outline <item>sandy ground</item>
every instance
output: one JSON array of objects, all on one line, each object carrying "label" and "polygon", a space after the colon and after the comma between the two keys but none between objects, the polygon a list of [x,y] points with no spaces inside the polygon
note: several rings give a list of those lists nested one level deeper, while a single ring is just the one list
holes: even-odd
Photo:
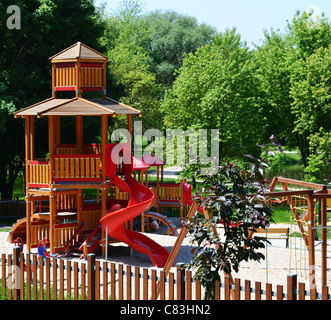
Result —
[{"label": "sandy ground", "polygon": [[[283,285],[286,289],[287,274],[297,274],[298,278],[298,282],[302,282],[306,284],[307,289],[309,285],[309,276],[308,253],[301,241],[297,238],[290,239],[290,248],[286,248],[285,244],[285,240],[274,240],[270,239],[272,245],[268,245],[266,249],[260,250],[266,257],[265,261],[259,262],[252,261],[241,263],[239,272],[232,274],[233,278],[240,278],[243,284],[243,280],[251,280],[252,286],[256,280],[264,284],[268,282],[272,284],[275,290],[277,285]],[[129,248],[124,244],[119,243],[110,246],[108,252],[108,261],[147,268],[155,268],[148,256],[139,253],[135,251],[130,252]],[[175,264],[189,262],[192,257],[192,247],[190,243],[191,238],[188,234],[183,242],[175,261]],[[147,234],[154,240],[163,246],[170,252],[176,240],[176,237],[151,233]],[[14,246],[7,241],[8,232],[0,232],[0,254],[4,253],[11,254]],[[321,274],[320,270],[321,262],[321,255],[319,242],[316,242],[316,283],[320,292]],[[328,272],[328,285],[331,286],[331,268]],[[328,245],[328,253],[331,258],[331,247]],[[174,219],[179,231],[179,222]],[[97,259],[105,259],[101,256],[97,256]],[[171,271],[176,271],[174,267]],[[74,260],[78,258],[70,258]]]}]

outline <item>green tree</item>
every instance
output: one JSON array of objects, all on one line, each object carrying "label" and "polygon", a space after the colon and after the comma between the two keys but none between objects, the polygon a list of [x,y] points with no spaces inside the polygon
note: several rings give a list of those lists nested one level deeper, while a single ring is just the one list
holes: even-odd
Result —
[{"label": "green tree", "polygon": [[167,128],[196,129],[220,129],[220,158],[233,157],[253,149],[259,137],[259,127],[262,121],[259,115],[256,98],[256,91],[257,86],[254,71],[255,67],[250,53],[246,44],[241,42],[240,36],[234,28],[214,37],[210,43],[198,49],[196,53],[191,53],[184,59],[183,66],[179,71],[179,75],[175,81],[172,89],[166,93],[162,108],[164,115],[164,123]]},{"label": "green tree", "polygon": [[[48,58],[76,42],[81,41],[102,52],[102,48],[98,42],[104,27],[100,18],[101,14],[95,9],[92,0],[79,0],[75,1],[57,0],[33,0],[29,1],[19,0],[14,2],[21,10],[21,29],[8,29],[5,22],[9,16],[6,12],[7,7],[13,3],[9,0],[5,0],[0,2],[0,83],[1,113],[5,111],[6,117],[1,119],[3,133],[0,143],[0,147],[2,151],[0,171],[1,199],[11,199],[13,181],[22,167],[24,148],[24,137],[23,122],[19,120],[14,120],[11,113],[15,108],[20,109],[50,97],[51,93],[51,67]],[[36,143],[41,153],[45,154],[46,150],[41,150],[44,145],[47,149],[47,131],[43,128],[38,128],[46,134],[41,134],[36,137]],[[8,109],[8,105],[14,106]],[[45,122],[40,121],[41,126]],[[21,149],[16,151],[16,147]]]},{"label": "green tree", "polygon": [[265,141],[272,133],[279,137],[287,137],[286,144],[292,147],[296,146],[296,140],[292,138],[294,126],[293,127],[294,116],[291,112],[291,104],[293,100],[290,95],[290,82],[291,76],[290,67],[294,60],[293,48],[288,43],[285,37],[273,30],[265,31],[264,36],[263,44],[253,52],[254,60],[256,67],[256,77],[258,81],[258,93],[261,112],[263,116],[263,126],[260,128],[263,133],[262,141]]},{"label": "green tree", "polygon": [[[303,163],[306,167],[309,155],[308,138],[310,134],[317,132],[322,124],[321,117],[328,108],[327,92],[330,85],[327,79],[329,72],[328,68],[327,55],[324,50],[328,50],[331,40],[331,31],[330,22],[323,15],[314,21],[312,19],[312,12],[301,12],[297,11],[293,19],[288,23],[286,31],[283,35],[272,30],[265,33],[265,39],[262,45],[255,50],[254,55],[257,68],[257,77],[259,81],[259,87],[260,107],[265,121],[264,126],[264,137],[274,132],[277,136],[286,138],[286,145],[299,149]],[[317,84],[318,80],[322,83]]]},{"label": "green tree", "polygon": [[297,11],[294,17],[291,22],[288,22],[286,36],[288,42],[295,50],[295,54],[298,59],[302,58],[304,60],[314,53],[317,49],[322,48],[326,48],[330,45],[331,39],[331,26],[329,20],[325,17],[324,13],[317,17],[315,21],[313,19],[313,11],[308,12],[304,11],[304,12]]},{"label": "green tree", "polygon": [[144,16],[143,19],[148,26],[150,31],[147,43],[146,43],[150,61],[149,60],[150,69],[156,76],[157,82],[164,87],[169,88],[175,79],[177,70],[182,66],[183,62],[184,56],[195,51],[200,47],[211,41],[211,37],[217,32],[214,28],[204,24],[198,24],[197,18],[179,14],[173,11],[154,11]]},{"label": "green tree", "polygon": [[[1,199],[4,200],[12,199],[12,193],[15,181],[18,175],[23,170],[24,142],[24,131],[22,126],[17,126],[17,121],[12,114],[16,109],[12,102],[9,102],[0,98],[0,144],[2,152],[0,154],[0,189]],[[1,97],[1,85],[0,87],[0,95]],[[20,135],[21,139],[17,139]]]},{"label": "green tree", "polygon": [[[143,123],[145,128],[156,128],[160,127],[161,123],[159,108],[159,103],[160,87],[157,85],[155,75],[149,70],[149,57],[146,48],[146,42],[148,38],[148,28],[141,19],[142,11],[142,5],[138,2],[131,0],[125,0],[114,14],[107,18],[107,28],[105,36],[106,40],[108,34],[112,34],[113,40],[107,43],[108,50],[110,77],[110,81],[112,89],[113,95],[122,102],[143,111],[144,120]],[[117,125],[123,127],[124,123],[118,122]]]},{"label": "green tree", "polygon": [[309,148],[308,138],[318,132],[322,127],[327,131],[331,131],[331,123],[330,119],[331,107],[331,45],[327,48],[322,47],[314,51],[314,53],[305,59],[302,58],[292,65],[291,87],[290,94],[293,100],[292,105],[292,113],[295,117],[293,132],[298,134],[305,143],[299,145],[303,161],[307,166],[310,153],[315,151]]},{"label": "green tree", "polygon": [[317,133],[313,134],[309,137],[309,141],[310,155],[308,158],[308,165],[305,169],[305,179],[311,182],[323,183],[324,184],[329,181],[327,179],[327,174],[331,174],[331,131],[327,132],[322,127]]}]

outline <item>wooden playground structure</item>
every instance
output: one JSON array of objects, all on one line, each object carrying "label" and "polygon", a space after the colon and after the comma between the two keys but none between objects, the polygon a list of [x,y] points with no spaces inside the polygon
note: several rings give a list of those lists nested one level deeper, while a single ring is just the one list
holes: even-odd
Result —
[{"label": "wooden playground structure", "polygon": [[[101,246],[104,252],[106,244],[116,240],[107,238],[105,231],[100,228],[100,221],[114,204],[127,205],[128,195],[110,183],[105,172],[106,164],[106,149],[108,138],[109,117],[127,116],[127,131],[132,134],[132,116],[142,116],[140,111],[109,98],[106,94],[106,67],[108,58],[79,42],[50,58],[52,66],[52,97],[15,113],[15,117],[25,119],[26,197],[26,218],[19,220],[13,228],[9,238],[12,243],[16,237],[24,237],[28,251],[37,247],[41,240],[45,239],[51,254],[62,251],[68,254],[78,250],[84,257]],[[315,237],[317,229],[321,229],[322,271],[322,284],[327,285],[327,229],[331,227],[328,218],[328,207],[331,196],[331,192],[326,185],[315,184],[277,177],[271,182],[270,198],[279,198],[278,202],[288,203],[292,212],[308,251],[309,259],[311,285],[315,285]],[[154,159],[150,162],[144,159],[137,159],[135,170],[141,182],[154,190],[155,200],[152,204],[158,212],[142,212],[142,231],[145,231],[145,218],[155,218],[171,227],[170,233],[176,235],[175,229],[163,214],[164,208],[173,207],[179,208],[181,221],[186,216],[186,205],[191,206],[186,218],[191,218],[200,207],[197,203],[184,201],[189,196],[184,194],[184,182],[173,184],[164,183],[163,174],[164,162]],[[48,159],[36,159],[35,152],[35,120],[43,117],[48,117]],[[100,117],[100,143],[86,144],[83,140],[83,127],[84,117]],[[75,143],[69,144],[61,142],[61,117],[75,117],[76,127]],[[164,268],[166,274],[170,271],[187,231],[187,227],[183,226]],[[88,189],[95,189],[99,202],[91,204],[84,202],[84,191]],[[153,166],[157,167],[157,183],[149,183],[147,170]],[[100,98],[89,99],[83,98],[84,92],[100,92]],[[58,92],[72,92],[75,97],[67,99],[58,98]],[[41,210],[43,201],[48,203],[47,210]],[[134,227],[132,221],[125,226],[130,230]],[[303,220],[308,225],[308,233],[303,227]],[[203,213],[208,217],[208,212],[203,209]],[[121,175],[120,167],[117,174]]]},{"label": "wooden playground structure", "polygon": [[[272,181],[270,187],[270,194],[266,194],[273,203],[283,203],[288,204],[297,225],[300,231],[300,236],[302,237],[308,252],[309,280],[310,290],[316,290],[316,271],[315,267],[316,263],[315,255],[316,239],[316,230],[321,229],[321,235],[320,243],[321,247],[321,280],[322,286],[327,286],[327,271],[330,270],[327,265],[328,254],[327,251],[327,234],[331,232],[327,230],[331,228],[331,192],[326,185],[312,183],[279,177],[275,177]],[[183,225],[167,262],[164,268],[166,276],[169,273],[184,239],[188,231],[187,227]],[[200,207],[195,201],[191,206],[186,218],[193,217],[197,210],[202,211],[206,219],[210,219],[208,211]],[[270,227],[266,232],[273,233],[280,233],[285,231],[279,231],[279,228]],[[230,283],[235,284],[231,275],[227,275],[230,279]],[[309,227],[307,232],[303,226],[304,222]],[[254,236],[255,232],[251,232],[250,236]],[[217,234],[216,228],[212,231]],[[235,293],[231,292],[232,296]]]},{"label": "wooden playground structure", "polygon": [[[284,202],[288,204],[293,216],[293,220],[297,226],[300,234],[304,242],[308,255],[309,277],[311,287],[315,286],[316,281],[315,258],[316,246],[321,245],[321,279],[323,287],[327,285],[327,273],[328,269],[327,264],[328,255],[327,248],[327,236],[331,231],[327,231],[331,228],[331,191],[327,185],[312,183],[279,177],[275,177],[271,184],[271,197],[279,197],[278,203]],[[317,230],[321,230],[320,239],[317,240]]]},{"label": "wooden playground structure", "polygon": [[[19,220],[13,227],[8,240],[12,242],[18,237],[24,238],[28,251],[37,247],[42,239],[47,239],[46,244],[51,254],[62,251],[69,253],[78,248],[85,256],[100,246],[105,250],[106,232],[100,228],[100,221],[114,204],[119,204],[125,207],[128,202],[128,196],[108,181],[105,171],[106,165],[106,147],[108,143],[109,117],[126,116],[127,120],[128,142],[132,134],[132,116],[142,117],[140,111],[107,97],[106,74],[108,57],[79,42],[50,58],[52,69],[52,97],[14,113],[15,117],[25,119],[25,140],[26,218]],[[172,202],[163,204],[178,206],[181,210],[185,207],[181,202],[181,184],[165,186],[163,182],[163,170],[164,162],[150,155],[147,164],[141,159],[135,159],[133,166],[134,173],[138,173],[138,179],[148,186],[148,167],[157,166],[157,183],[153,185],[157,200],[153,204],[159,212],[163,201]],[[48,120],[48,158],[36,158],[35,129],[35,121],[45,116]],[[98,117],[100,121],[100,143],[84,143],[84,121],[85,117]],[[75,117],[76,131],[72,144],[61,142],[61,121],[65,117]],[[148,211],[145,215],[146,219],[150,218],[157,219],[168,226],[170,235],[177,232],[170,219],[157,212]],[[84,192],[88,189],[94,189],[97,196],[97,203],[88,203],[84,201]],[[99,98],[87,99],[83,96],[87,92],[98,92]],[[73,96],[67,99],[59,98],[60,91]],[[133,220],[127,224],[127,228],[133,229]],[[121,177],[121,167],[117,173]],[[110,238],[108,243],[116,240]]]}]

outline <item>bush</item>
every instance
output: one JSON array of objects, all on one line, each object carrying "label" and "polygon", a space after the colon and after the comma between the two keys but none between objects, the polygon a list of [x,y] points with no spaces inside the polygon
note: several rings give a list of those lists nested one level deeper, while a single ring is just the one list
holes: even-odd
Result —
[{"label": "bush", "polygon": [[[255,229],[268,227],[271,220],[272,210],[265,196],[267,182],[263,176],[264,170],[268,167],[266,163],[249,155],[253,162],[250,168],[246,169],[229,162],[222,162],[216,173],[203,177],[205,188],[196,195],[195,199],[208,211],[211,219],[197,212],[190,222],[189,229],[193,235],[192,244],[197,244],[192,261],[183,266],[183,268],[196,268],[195,279],[199,279],[206,290],[206,298],[213,299],[214,295],[215,282],[220,280],[220,270],[229,275],[232,270],[238,272],[240,262],[252,260],[259,261],[265,256],[257,250],[265,247],[265,237],[251,237],[250,233]],[[220,224],[224,225],[224,234],[222,238],[213,231]]]}]

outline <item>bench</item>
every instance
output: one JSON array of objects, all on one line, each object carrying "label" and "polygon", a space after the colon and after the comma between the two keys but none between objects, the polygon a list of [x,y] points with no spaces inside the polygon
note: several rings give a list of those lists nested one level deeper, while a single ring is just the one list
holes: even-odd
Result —
[{"label": "bench", "polygon": [[[268,239],[286,239],[286,248],[290,247],[289,246],[289,242],[290,228],[288,227],[286,228],[273,228],[259,229],[255,230],[254,234],[265,234],[267,238]],[[270,238],[269,235],[270,234],[274,234],[285,235],[285,237],[274,237]]]}]

